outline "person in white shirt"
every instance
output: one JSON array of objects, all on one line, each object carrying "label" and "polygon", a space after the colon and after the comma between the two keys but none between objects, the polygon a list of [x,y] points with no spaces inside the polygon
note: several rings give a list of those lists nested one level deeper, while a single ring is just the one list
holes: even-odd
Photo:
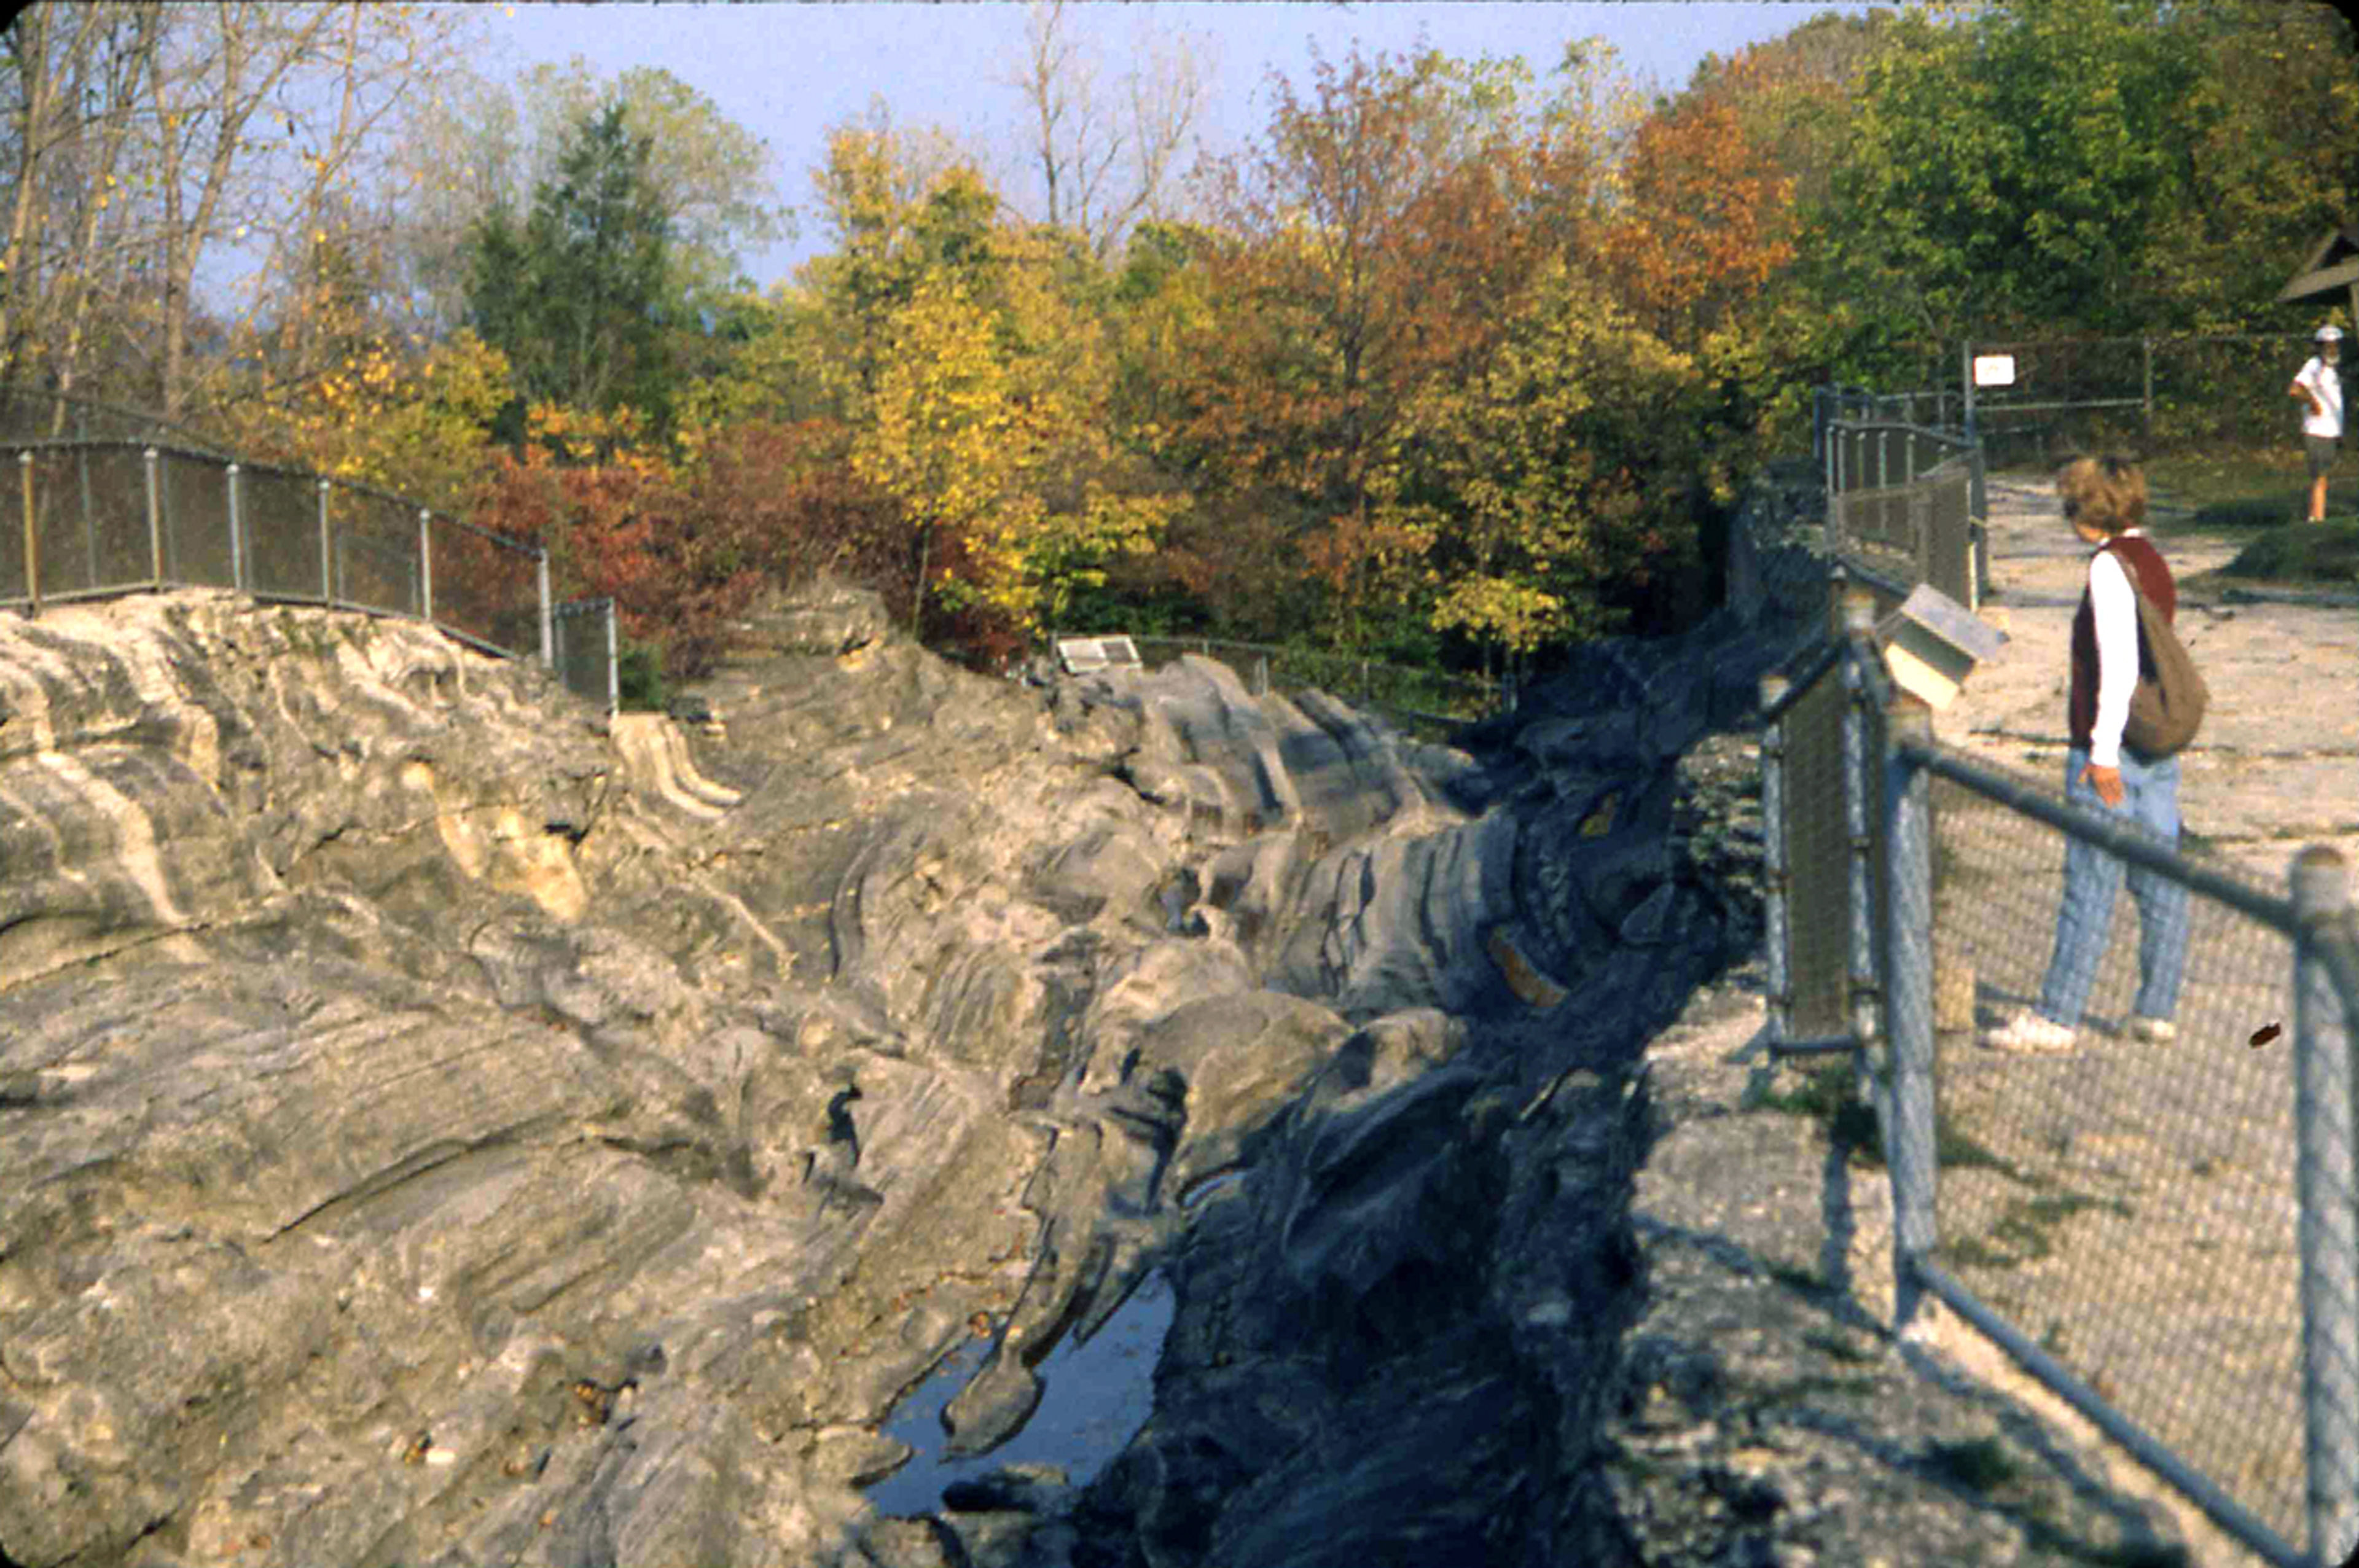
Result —
[{"label": "person in white shirt", "polygon": [[[2141,593],[2168,622],[2175,620],[2176,582],[2143,529],[2147,497],[2143,475],[2135,464],[2111,456],[2073,460],[2057,477],[2065,519],[2083,543],[2095,546],[2071,633],[2066,792],[2069,803],[2125,820],[2168,846],[2180,839],[2179,758],[2144,758],[2122,741],[2141,665],[2137,598]],[[2004,1052],[2071,1052],[2108,941],[2116,896],[2125,879],[2137,908],[2139,982],[2129,1032],[2140,1041],[2164,1044],[2176,1037],[2175,1017],[2190,935],[2187,889],[2074,837],[2067,837],[2063,888],[2054,946],[2037,1003],[1983,1038],[1985,1046]]]},{"label": "person in white shirt", "polygon": [[2342,332],[2332,325],[2321,328],[2314,337],[2318,351],[2302,367],[2289,386],[2289,395],[2304,405],[2302,429],[2310,481],[2308,521],[2320,522],[2324,519],[2328,475],[2337,460],[2344,427],[2343,394],[2338,370]]}]

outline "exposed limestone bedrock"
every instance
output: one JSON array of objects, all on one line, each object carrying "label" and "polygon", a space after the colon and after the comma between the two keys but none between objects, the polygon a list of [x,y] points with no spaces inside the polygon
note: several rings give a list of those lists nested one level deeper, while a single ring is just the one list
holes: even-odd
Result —
[{"label": "exposed limestone bedrock", "polygon": [[[1092,1528],[1163,1563],[1176,1487],[1198,1488],[1212,1561],[1248,1562],[1308,1509],[1364,1507],[1310,1456],[1381,1392],[1388,1292],[1423,1289],[1403,1260],[1430,1227],[1449,1281],[1415,1378],[1498,1378],[1484,1336],[1547,1379],[1593,1377],[1614,1318],[1531,1348],[1571,1286],[1544,1275],[1620,1257],[1627,1132],[1637,1112],[1597,999],[1658,1011],[1716,957],[1720,914],[1663,848],[1671,757],[1751,676],[1737,667],[1662,734],[1499,731],[1486,758],[1406,744],[1326,698],[1256,698],[1212,662],[1038,689],[961,673],[894,634],[872,597],[826,589],[770,608],[703,693],[727,736],[594,713],[535,667],[483,658],[424,627],[191,591],[0,618],[0,1552],[16,1563],[921,1563],[951,1530],[973,1562],[1049,1561]],[[857,1490],[902,1457],[877,1428],[897,1397],[980,1323],[995,1348],[951,1412],[962,1450],[984,1451],[1031,1408],[1046,1349],[1095,1325],[1158,1264],[1180,1284],[1173,1368],[1248,1363],[1301,1410],[1285,1507],[1152,1429],[1083,1509],[880,1520]],[[1510,1411],[1508,1438],[1576,1418],[1557,1390]],[[1169,1418],[1187,1427],[1272,1421],[1191,1395]],[[1473,1257],[1509,1232],[1563,1255],[1542,1267]],[[1191,1183],[1244,1167],[1236,1193],[1183,1209]],[[1519,1120],[1517,1109],[1585,1060],[1599,1068]],[[1595,1205],[1532,1184],[1559,1169],[1596,1187]],[[1532,1463],[1574,1463],[1574,1439],[1553,1437]],[[1236,1308],[1222,1342],[1201,1314]]]}]

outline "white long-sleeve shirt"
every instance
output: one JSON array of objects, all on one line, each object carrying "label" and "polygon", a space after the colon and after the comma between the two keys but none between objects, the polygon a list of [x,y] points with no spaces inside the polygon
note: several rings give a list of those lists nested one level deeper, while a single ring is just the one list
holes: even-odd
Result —
[{"label": "white long-sleeve shirt", "polygon": [[[2091,737],[2090,762],[2107,769],[2119,767],[2121,739],[2140,670],[2136,597],[2123,563],[2107,549],[2099,548],[2090,559],[2088,580],[2099,666],[2098,694]],[[2145,537],[2143,529],[2127,529],[2120,537]]]}]

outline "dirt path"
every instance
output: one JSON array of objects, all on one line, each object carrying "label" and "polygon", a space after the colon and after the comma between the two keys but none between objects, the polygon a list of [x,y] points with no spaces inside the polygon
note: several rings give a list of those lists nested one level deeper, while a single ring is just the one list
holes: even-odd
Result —
[{"label": "dirt path", "polygon": [[[2183,761],[2181,805],[2186,827],[2200,841],[2281,890],[2293,855],[2307,843],[2331,843],[2359,865],[2359,611],[2304,604],[2227,602],[2222,593],[2196,590],[2183,598],[2177,625],[2214,695],[2204,730]],[[1974,670],[1959,699],[1934,720],[1940,739],[2008,763],[2061,775],[2070,623],[2083,583],[2087,551],[2062,524],[2052,481],[1999,475],[1988,481],[1993,592],[1984,613],[2011,638],[1999,657]],[[2164,538],[2165,555],[2182,581],[2226,565],[2235,546],[2201,538]]]}]

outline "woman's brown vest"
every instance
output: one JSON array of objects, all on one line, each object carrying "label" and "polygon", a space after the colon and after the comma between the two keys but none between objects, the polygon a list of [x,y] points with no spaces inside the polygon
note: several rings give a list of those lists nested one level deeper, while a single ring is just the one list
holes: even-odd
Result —
[{"label": "woman's brown vest", "polygon": [[[2071,631],[2071,681],[2068,702],[2068,730],[2072,746],[2087,751],[2092,746],[2100,675],[2093,601],[2085,587]],[[2169,622],[2175,622],[2176,584],[2159,551],[2143,535],[2117,535],[2098,548],[2112,551],[2124,566],[2135,573],[2135,584]]]}]

